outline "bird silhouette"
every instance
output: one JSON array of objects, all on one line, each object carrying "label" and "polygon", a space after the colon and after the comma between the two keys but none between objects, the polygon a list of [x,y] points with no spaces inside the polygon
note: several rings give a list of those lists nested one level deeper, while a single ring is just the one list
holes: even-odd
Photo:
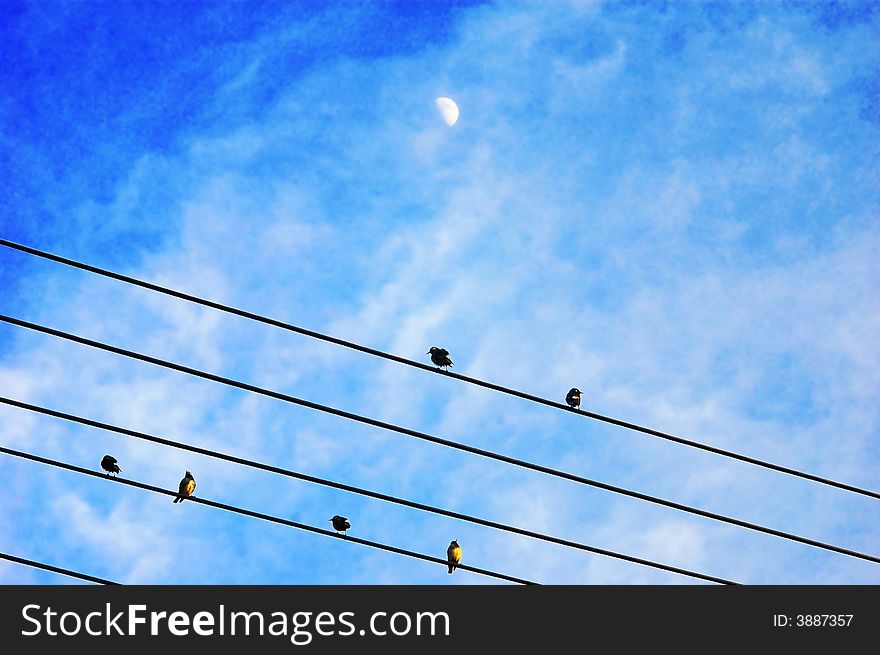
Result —
[{"label": "bird silhouette", "polygon": [[447,550],[448,569],[448,573],[452,574],[459,564],[461,560],[462,552],[461,548],[456,540],[452,540]]},{"label": "bird silhouette", "polygon": [[432,363],[441,368],[445,369],[453,365],[449,352],[445,348],[432,347],[426,354],[430,354]]},{"label": "bird silhouette", "polygon": [[334,515],[330,520],[335,531],[344,533],[351,528],[351,524],[349,520],[345,517],[338,515]]},{"label": "bird silhouette", "polygon": [[111,473],[118,474],[121,470],[116,459],[110,455],[105,455],[102,459],[100,465],[103,470],[107,471],[108,475]]},{"label": "bird silhouette", "polygon": [[179,482],[179,488],[177,497],[173,501],[173,503],[181,502],[186,498],[192,496],[196,487],[196,483],[192,475],[189,471],[186,471],[184,478]]},{"label": "bird silhouette", "polygon": [[576,410],[580,406],[581,400],[581,391],[576,388],[571,388],[567,394],[565,399],[568,405]]}]

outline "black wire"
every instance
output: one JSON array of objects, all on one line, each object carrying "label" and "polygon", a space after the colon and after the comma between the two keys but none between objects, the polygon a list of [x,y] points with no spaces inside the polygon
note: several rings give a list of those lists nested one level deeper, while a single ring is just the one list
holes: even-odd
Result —
[{"label": "black wire", "polygon": [[92,347],[174,370],[205,379],[367,424],[485,457],[583,484],[730,524],[880,564],[880,558],[793,534],[641,493],[544,466],[459,443],[410,429],[316,403],[285,394],[202,371],[164,360],[0,314],[0,321],[16,325]]},{"label": "black wire", "polygon": [[86,574],[27,559],[1,552],[0,553],[0,559],[2,559],[32,567],[41,569],[95,583],[106,585],[119,585],[119,583],[107,580]]},{"label": "black wire", "polygon": [[[447,566],[447,560],[381,543],[347,535],[278,517],[198,497],[191,496],[186,498],[187,502],[191,501],[227,511],[347,541]],[[178,496],[177,491],[171,491],[144,483],[108,475],[63,462],[0,446],[0,452],[10,455],[94,477],[174,497]],[[494,578],[525,585],[535,585],[536,583],[505,574],[459,563],[458,568]]]},{"label": "black wire", "polygon": [[636,424],[582,409],[574,409],[565,404],[482,380],[446,370],[301,327],[275,319],[185,293],[27,246],[0,238],[0,244],[7,247],[93,273],[252,320],[403,364],[541,404],[563,410],[628,429],[772,470],[874,498],[880,499],[880,493],[833,480],[709,445]]},{"label": "black wire", "polygon": [[250,467],[325,486],[469,522],[500,530],[623,560],[712,582],[731,585],[739,584],[728,580],[580,543],[444,509],[321,478],[195,446],[78,416],[0,396],[0,402],[8,405],[100,429],[153,442]]}]

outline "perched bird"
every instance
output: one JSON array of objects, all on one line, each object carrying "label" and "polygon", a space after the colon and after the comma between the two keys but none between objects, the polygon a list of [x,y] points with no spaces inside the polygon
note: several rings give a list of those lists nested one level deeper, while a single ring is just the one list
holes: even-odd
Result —
[{"label": "perched bird", "polygon": [[453,365],[449,352],[445,349],[436,347],[432,347],[426,354],[431,354],[431,361],[437,366],[444,369]]},{"label": "perched bird", "polygon": [[338,515],[334,515],[330,520],[335,531],[344,533],[351,528],[351,524],[349,520],[345,517]]},{"label": "perched bird", "polygon": [[575,409],[579,408],[581,401],[581,391],[576,388],[571,388],[567,394],[565,398],[568,405]]},{"label": "perched bird", "polygon": [[178,494],[173,503],[181,502],[186,498],[192,496],[196,487],[196,483],[192,475],[189,471],[186,471],[184,478],[180,481]]},{"label": "perched bird", "polygon": [[111,473],[118,474],[121,470],[116,459],[109,455],[105,455],[102,459],[100,465],[103,470],[107,471],[108,475]]},{"label": "perched bird", "polygon": [[447,550],[448,569],[448,573],[452,574],[459,564],[461,560],[462,552],[461,548],[456,540],[452,540]]}]

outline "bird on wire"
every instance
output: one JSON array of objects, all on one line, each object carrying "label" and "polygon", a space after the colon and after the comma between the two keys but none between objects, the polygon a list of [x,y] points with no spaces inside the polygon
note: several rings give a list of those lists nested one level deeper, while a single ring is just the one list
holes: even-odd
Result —
[{"label": "bird on wire", "polygon": [[461,560],[462,552],[461,548],[457,541],[452,540],[447,550],[448,569],[448,573],[452,574],[459,564]]},{"label": "bird on wire", "polygon": [[186,471],[184,478],[179,482],[179,488],[177,497],[173,501],[173,503],[181,502],[186,498],[192,496],[196,487],[196,483],[192,475],[189,471]]},{"label": "bird on wire", "polygon": [[338,515],[334,515],[330,520],[335,530],[344,534],[351,528],[351,524],[349,520],[345,517]]},{"label": "bird on wire", "polygon": [[574,409],[579,408],[581,401],[581,391],[577,388],[571,388],[567,394],[565,399],[568,405]]},{"label": "bird on wire", "polygon": [[107,472],[108,476],[112,473],[114,475],[120,473],[121,469],[118,465],[118,461],[110,455],[105,455],[100,462],[101,468]]},{"label": "bird on wire", "polygon": [[432,363],[441,368],[445,369],[453,365],[449,352],[445,348],[432,347],[426,354],[430,354]]}]

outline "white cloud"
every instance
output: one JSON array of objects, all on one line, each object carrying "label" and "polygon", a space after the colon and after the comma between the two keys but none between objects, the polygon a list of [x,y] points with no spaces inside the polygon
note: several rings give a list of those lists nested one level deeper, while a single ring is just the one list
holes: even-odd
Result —
[{"label": "white cloud", "polygon": [[[560,400],[571,385],[583,389],[585,408],[868,487],[874,486],[880,329],[870,202],[837,213],[832,199],[854,178],[850,152],[816,137],[809,118],[846,69],[778,16],[734,34],[697,33],[685,64],[655,63],[648,25],[623,15],[600,20],[598,8],[536,7],[473,9],[451,42],[405,58],[335,62],[298,77],[259,121],[191,140],[181,155],[141,159],[111,206],[113,219],[91,233],[124,233],[148,191],[173,179],[160,203],[171,215],[137,227],[165,235],[162,244],[126,265],[133,275],[427,362],[428,346],[451,349],[457,371]],[[871,582],[878,574],[846,558],[810,553],[754,535],[357,425],[41,336],[21,336],[16,351],[0,364],[0,382],[9,396],[371,488],[746,582]],[[601,425],[160,296],[58,269],[65,293],[48,291],[38,319],[51,325],[310,399],[660,496],[870,551],[878,535],[868,501]],[[41,529],[125,581],[297,580],[342,581],[479,583],[487,580],[445,571],[251,522],[209,518],[205,508],[170,509],[133,492],[117,498],[61,472],[39,497],[58,525]],[[0,407],[4,443],[94,465],[111,445],[126,475],[173,487],[185,467],[198,467],[199,492],[322,525],[345,502],[358,534],[442,555],[450,538],[461,536],[467,562],[549,582],[683,583],[687,579],[335,493],[110,435],[89,437],[48,419]],[[426,115],[437,88],[453,84],[463,115],[453,132]],[[568,23],[568,30],[597,29],[597,51],[590,55],[553,36]],[[771,89],[793,95],[775,119],[766,117],[749,93]],[[7,544],[26,546],[32,529],[0,509]],[[220,98],[249,85],[256,64],[231,76]],[[3,462],[17,486],[37,465]],[[317,555],[308,573],[289,560],[299,547]],[[353,103],[366,92],[379,98],[372,106]],[[741,120],[755,129],[732,134]]]}]

